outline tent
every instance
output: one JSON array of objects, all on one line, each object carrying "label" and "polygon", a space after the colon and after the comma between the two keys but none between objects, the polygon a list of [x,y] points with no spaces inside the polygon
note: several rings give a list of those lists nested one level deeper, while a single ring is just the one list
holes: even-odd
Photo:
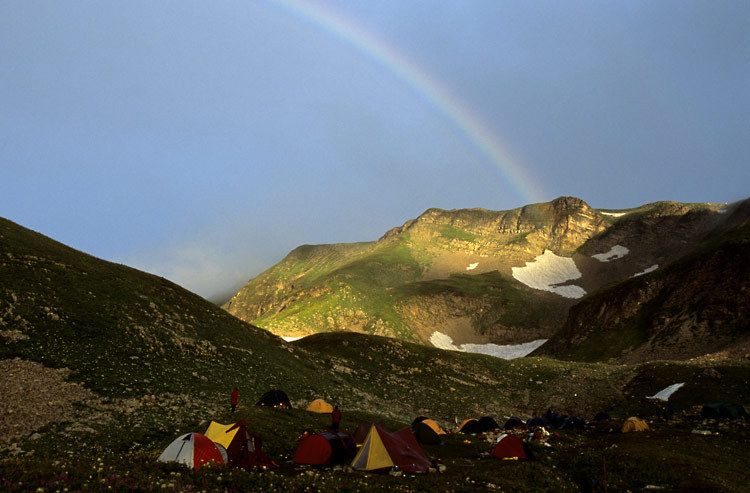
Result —
[{"label": "tent", "polygon": [[432,431],[438,435],[445,435],[446,433],[435,420],[422,416],[420,416],[413,421],[411,426],[414,431],[418,424],[423,423],[433,430]]},{"label": "tent", "polygon": [[431,465],[429,460],[426,456],[408,427],[395,432],[390,432],[378,424],[372,425],[365,441],[351,464],[354,469],[363,470],[374,470],[395,467],[407,473],[427,472]]},{"label": "tent", "polygon": [[565,416],[563,422],[559,425],[559,429],[583,429],[586,427],[586,423],[583,419],[576,416]]},{"label": "tent", "polygon": [[538,427],[543,427],[547,426],[547,422],[541,417],[534,417],[529,419],[526,423],[527,428]]},{"label": "tent", "polygon": [[332,465],[346,463],[350,462],[355,455],[357,450],[353,437],[347,433],[343,432],[333,432],[328,431],[317,434],[305,434],[299,440],[294,454],[293,461],[296,464],[321,465]]},{"label": "tent", "polygon": [[227,450],[239,429],[234,427],[234,423],[227,425],[222,424],[217,422],[211,421],[205,433],[205,436],[214,442],[221,445]]},{"label": "tent", "polygon": [[306,410],[312,412],[324,414],[333,412],[333,406],[324,400],[319,398],[314,400],[307,406]]},{"label": "tent", "polygon": [[175,462],[184,464],[195,470],[210,462],[221,464],[225,463],[219,448],[207,437],[199,433],[189,433],[179,437],[169,444],[158,458],[159,462]]},{"label": "tent", "polygon": [[484,416],[479,418],[478,422],[481,432],[485,432],[499,429],[500,427],[498,423],[490,416]]},{"label": "tent", "polygon": [[633,432],[637,432],[649,430],[648,424],[644,421],[636,417],[629,417],[623,424],[621,429],[622,433]]},{"label": "tent", "polygon": [[505,423],[504,426],[504,430],[522,429],[526,428],[526,424],[519,418],[511,416]]},{"label": "tent", "polygon": [[480,433],[483,431],[480,425],[478,419],[470,418],[465,420],[458,426],[457,431],[461,433],[470,434],[475,434]]},{"label": "tent", "polygon": [[702,417],[708,419],[719,419],[723,418],[732,419],[747,418],[749,417],[747,412],[743,406],[739,404],[717,403],[711,403],[703,406],[701,413]]},{"label": "tent", "polygon": [[437,432],[424,421],[418,423],[414,426],[412,428],[413,433],[417,441],[421,444],[432,445],[436,445],[441,443],[440,437]]},{"label": "tent", "polygon": [[291,404],[287,395],[284,391],[277,389],[272,389],[265,393],[261,398],[255,405],[261,406],[279,408],[292,408]]},{"label": "tent", "polygon": [[228,458],[228,462],[231,466],[244,468],[250,470],[257,467],[262,468],[272,468],[278,466],[262,451],[262,441],[260,437],[248,430],[246,422],[240,420],[240,422],[228,425],[212,422],[206,432],[206,436],[225,448]]},{"label": "tent", "polygon": [[523,441],[517,436],[509,434],[502,434],[499,438],[495,445],[491,448],[490,455],[496,458],[504,460],[525,460],[528,458],[524,449]]}]

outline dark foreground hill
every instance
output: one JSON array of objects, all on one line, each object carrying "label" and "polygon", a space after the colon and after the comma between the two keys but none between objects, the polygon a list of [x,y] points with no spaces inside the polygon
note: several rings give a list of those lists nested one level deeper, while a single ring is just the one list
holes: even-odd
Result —
[{"label": "dark foreground hill", "polygon": [[[740,423],[722,428],[716,438],[690,433],[700,422],[656,425],[653,435],[635,438],[614,433],[562,432],[559,444],[538,451],[534,462],[507,464],[482,455],[490,445],[481,438],[450,437],[447,445],[427,449],[447,467],[446,472],[413,478],[327,470],[306,472],[285,464],[301,431],[325,427],[329,419],[300,410],[313,397],[324,397],[345,409],[344,427],[352,430],[359,420],[382,421],[393,428],[407,424],[418,414],[431,415],[447,426],[457,418],[490,414],[500,421],[512,414],[529,417],[551,408],[589,418],[596,410],[609,409],[616,418],[655,412],[655,406],[644,398],[679,379],[688,383],[675,395],[677,411],[693,412],[695,406],[714,399],[750,403],[747,363],[724,360],[627,366],[550,360],[541,358],[506,361],[487,356],[444,351],[399,340],[349,333],[319,334],[289,346],[271,334],[236,319],[197,296],[161,278],[88,256],[5,220],[0,220],[0,366],[0,416],[4,432],[0,438],[0,491],[137,489],[234,491],[247,490],[422,490],[529,489],[555,491],[576,490],[601,478],[602,449],[617,444],[610,457],[608,484],[624,489],[654,484],[675,487],[688,484],[739,491],[747,431]],[[154,461],[162,449],[179,434],[204,430],[209,420],[228,421],[244,417],[264,438],[266,451],[283,465],[277,473],[212,470],[196,475],[177,466],[159,465]],[[277,386],[287,391],[295,408],[286,412],[252,406],[263,392]],[[232,417],[227,410],[228,391],[236,384],[241,393],[239,413]],[[657,456],[691,470],[689,475],[670,473],[653,460]],[[706,461],[717,445],[726,451],[717,459]]]}]

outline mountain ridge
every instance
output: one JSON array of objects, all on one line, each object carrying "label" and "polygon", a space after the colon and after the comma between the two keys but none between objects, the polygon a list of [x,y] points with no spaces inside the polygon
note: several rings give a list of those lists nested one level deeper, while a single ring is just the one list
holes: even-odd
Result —
[{"label": "mountain ridge", "polygon": [[[234,315],[284,336],[300,336],[318,332],[345,330],[391,336],[429,344],[431,334],[423,321],[433,317],[432,325],[459,343],[520,343],[551,336],[564,322],[566,312],[579,297],[658,265],[665,266],[690,251],[723,220],[725,205],[709,203],[689,204],[670,201],[655,202],[617,212],[591,208],[584,200],[574,197],[560,197],[554,200],[499,212],[481,208],[445,210],[433,208],[385,232],[377,241],[347,244],[301,246],[293,250],[283,260],[250,281],[222,307]],[[544,268],[568,270],[551,279]],[[637,245],[640,251],[631,251],[621,244]]]}]

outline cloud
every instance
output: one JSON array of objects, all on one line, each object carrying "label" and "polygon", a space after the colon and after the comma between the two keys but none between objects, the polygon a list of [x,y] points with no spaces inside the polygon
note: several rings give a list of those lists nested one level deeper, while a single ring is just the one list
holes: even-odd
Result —
[{"label": "cloud", "polygon": [[165,278],[213,302],[222,302],[230,297],[250,278],[267,266],[269,262],[258,259],[248,259],[248,254],[239,252],[223,252],[221,247],[197,242],[190,242],[173,248],[141,255],[135,255],[123,262],[131,266]]}]

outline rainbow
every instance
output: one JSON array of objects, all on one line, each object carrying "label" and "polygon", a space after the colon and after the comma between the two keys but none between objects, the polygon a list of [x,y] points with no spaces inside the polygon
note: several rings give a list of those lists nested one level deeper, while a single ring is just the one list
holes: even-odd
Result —
[{"label": "rainbow", "polygon": [[308,1],[294,0],[270,0],[288,12],[316,25],[337,36],[389,70],[432,104],[452,122],[493,164],[526,202],[542,202],[544,194],[539,184],[527,175],[523,168],[482,120],[463,103],[420,67],[380,39],[367,31],[364,27],[328,8]]}]

